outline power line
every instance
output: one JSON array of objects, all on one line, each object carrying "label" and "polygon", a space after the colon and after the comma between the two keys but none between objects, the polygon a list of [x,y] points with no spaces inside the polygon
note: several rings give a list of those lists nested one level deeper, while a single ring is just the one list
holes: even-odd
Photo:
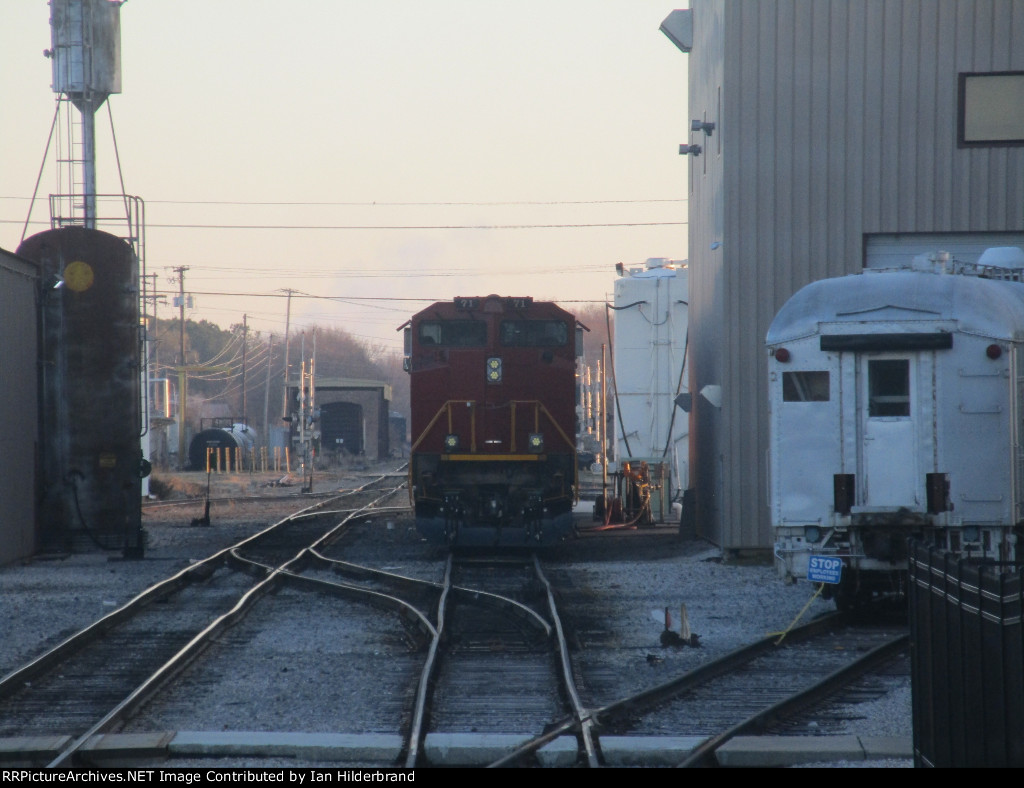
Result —
[{"label": "power line", "polygon": [[[687,203],[687,198],[665,198],[659,199],[570,200],[528,201],[412,201],[405,202],[393,201],[245,201],[223,200],[146,200],[147,205],[163,204],[172,205],[217,205],[240,206],[331,206],[354,207],[442,207],[446,206],[463,207],[547,206],[562,205],[656,204],[661,203]],[[27,200],[31,198],[11,196],[0,196],[0,199],[19,200]]]},{"label": "power line", "polygon": [[[337,296],[308,294],[292,289],[291,294],[296,297],[309,299],[333,301],[344,303],[349,301],[372,302],[376,301],[387,302],[418,302],[431,303],[451,300],[450,297],[403,297],[397,296],[381,297],[359,296]],[[198,291],[189,289],[192,295],[249,298],[288,298],[287,292],[269,293],[234,292],[216,291]],[[605,303],[605,299],[554,299],[561,303]],[[159,292],[155,295],[165,294]]]},{"label": "power line", "polygon": [[306,231],[325,230],[370,230],[374,231],[389,230],[499,230],[612,228],[631,227],[670,226],[687,225],[687,221],[671,221],[667,222],[576,223],[552,224],[470,225],[254,225],[147,223],[147,229],[203,229],[226,230],[294,230]]}]

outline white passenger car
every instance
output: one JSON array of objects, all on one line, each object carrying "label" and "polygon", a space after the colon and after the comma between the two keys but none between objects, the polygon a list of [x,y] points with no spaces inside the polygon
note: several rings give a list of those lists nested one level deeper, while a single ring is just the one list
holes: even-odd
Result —
[{"label": "white passenger car", "polygon": [[1003,249],[986,251],[975,265],[951,262],[938,255],[916,259],[908,268],[876,270],[811,283],[792,296],[777,314],[768,331],[770,426],[770,501],[777,569],[787,579],[806,578],[811,555],[842,557],[842,582],[824,588],[844,608],[878,593],[903,590],[907,567],[907,539],[914,536],[953,553],[1013,561],[1024,510],[1024,283],[1024,251]]}]

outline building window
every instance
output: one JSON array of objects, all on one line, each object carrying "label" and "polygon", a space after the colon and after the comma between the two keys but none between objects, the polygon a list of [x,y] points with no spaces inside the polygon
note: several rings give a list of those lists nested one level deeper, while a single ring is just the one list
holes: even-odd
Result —
[{"label": "building window", "polygon": [[963,147],[1024,146],[1024,72],[960,73],[959,81],[958,146]]}]

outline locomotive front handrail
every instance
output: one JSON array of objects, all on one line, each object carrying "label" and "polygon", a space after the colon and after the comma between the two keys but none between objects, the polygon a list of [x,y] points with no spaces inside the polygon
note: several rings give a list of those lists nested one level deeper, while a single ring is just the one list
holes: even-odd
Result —
[{"label": "locomotive front handrail", "polygon": [[[516,454],[516,421],[517,405],[533,406],[534,431],[539,432],[542,413],[553,426],[570,451],[575,451],[575,443],[565,432],[544,404],[538,400],[510,400],[509,402],[497,407],[510,407],[510,451]],[[463,404],[471,410],[470,419],[470,453],[476,453],[476,424],[477,402],[473,400],[448,400],[438,410],[412,445],[410,451],[414,452],[432,431],[443,416],[447,416],[449,433],[453,430],[452,413],[452,406]]]},{"label": "locomotive front handrail", "polygon": [[476,402],[473,400],[448,400],[441,406],[420,435],[411,446],[410,453],[415,452],[420,444],[432,430],[442,415],[447,414],[448,418],[448,425],[449,433],[452,429],[452,422],[451,405],[460,403],[464,404],[474,410],[474,414],[471,418],[471,450],[475,452],[475,407]]}]

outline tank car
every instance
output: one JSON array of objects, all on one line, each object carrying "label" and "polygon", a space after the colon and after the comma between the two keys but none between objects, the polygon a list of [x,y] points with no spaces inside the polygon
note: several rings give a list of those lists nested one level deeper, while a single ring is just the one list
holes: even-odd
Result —
[{"label": "tank car", "polygon": [[575,435],[576,406],[575,365],[580,333],[574,316],[556,305],[527,297],[461,297],[436,303],[413,316],[405,326],[405,367],[410,375],[411,421],[410,490],[418,531],[431,542],[457,546],[536,546],[556,543],[571,533],[578,486]]},{"label": "tank car", "polygon": [[23,241],[16,253],[39,264],[44,280],[61,283],[59,289],[47,289],[40,301],[40,383],[41,395],[39,464],[41,475],[39,519],[41,550],[80,549],[94,544],[107,549],[121,548],[127,557],[141,557],[144,549],[141,521],[141,477],[145,473],[140,438],[145,430],[141,409],[139,260],[129,243],[99,229],[66,227],[37,233]]},{"label": "tank car", "polygon": [[257,438],[255,430],[246,424],[234,422],[226,425],[210,427],[202,430],[194,436],[190,443],[188,452],[189,466],[192,470],[207,470],[210,466],[219,467],[223,462],[225,470],[241,471],[246,463],[251,457]]},{"label": "tank car", "polygon": [[951,553],[1003,561],[1016,561],[1024,506],[1024,336],[1024,251],[988,250],[975,265],[958,263],[941,254],[917,258],[903,269],[873,270],[811,283],[792,296],[775,316],[767,335],[770,418],[770,502],[777,570],[787,579],[806,578],[811,556],[834,556],[843,560],[839,582],[824,587],[842,610],[881,595],[902,592],[908,569],[907,539],[914,538]]}]

